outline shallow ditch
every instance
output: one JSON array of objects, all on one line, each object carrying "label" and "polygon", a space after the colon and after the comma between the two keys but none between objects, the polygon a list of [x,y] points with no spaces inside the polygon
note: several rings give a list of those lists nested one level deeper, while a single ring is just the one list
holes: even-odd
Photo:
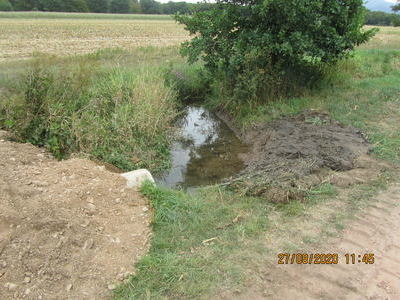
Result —
[{"label": "shallow ditch", "polygon": [[249,151],[249,147],[238,139],[232,130],[220,119],[216,115],[202,107],[198,106],[188,106],[177,122],[177,127],[180,128],[178,139],[174,141],[171,147],[171,161],[172,165],[171,169],[156,177],[156,182],[160,185],[172,188],[191,188],[218,183],[223,179],[237,174],[246,167],[241,155]]}]

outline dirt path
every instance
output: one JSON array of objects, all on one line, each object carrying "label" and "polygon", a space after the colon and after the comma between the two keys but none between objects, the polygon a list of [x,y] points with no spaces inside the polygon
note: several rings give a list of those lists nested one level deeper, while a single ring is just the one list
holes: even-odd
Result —
[{"label": "dirt path", "polygon": [[147,202],[131,189],[126,188],[126,181],[120,175],[112,173],[90,161],[81,159],[75,159],[59,162],[50,157],[46,152],[29,144],[12,143],[4,140],[4,132],[0,132],[0,299],[110,299],[115,284],[123,280],[134,271],[134,262],[147,251],[147,244],[150,232],[149,225],[150,213],[147,206]]},{"label": "dirt path", "polygon": [[[354,221],[349,224],[340,239],[333,241],[322,248],[316,249],[309,253],[338,253],[340,258],[339,265],[280,265],[264,270],[258,282],[244,293],[237,295],[236,299],[366,299],[375,300],[382,299],[399,300],[400,298],[400,184],[396,184],[376,197],[371,206],[359,213]],[[345,253],[353,253],[357,254],[375,253],[375,263],[369,266],[364,263],[346,265]]]}]

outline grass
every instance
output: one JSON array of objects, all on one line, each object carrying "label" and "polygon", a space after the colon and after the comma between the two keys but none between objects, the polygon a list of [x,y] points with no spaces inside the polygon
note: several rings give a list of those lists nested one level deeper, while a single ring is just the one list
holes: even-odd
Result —
[{"label": "grass", "polygon": [[[177,106],[171,87],[164,85],[163,71],[183,71],[194,84],[182,82],[178,92],[185,95],[196,93],[202,84],[188,66],[183,66],[176,46],[160,47],[135,47],[141,44],[139,37],[153,41],[152,45],[175,44],[187,37],[182,29],[171,21],[150,17],[146,20],[138,16],[107,16],[88,14],[0,13],[0,23],[6,40],[0,47],[3,54],[0,72],[0,124],[10,130],[28,127],[16,126],[17,122],[25,123],[29,118],[18,117],[18,104],[28,105],[32,91],[24,78],[43,78],[39,76],[27,77],[27,68],[33,70],[31,60],[21,62],[20,58],[30,58],[34,50],[60,55],[91,52],[83,56],[38,58],[43,74],[50,74],[51,86],[41,99],[45,106],[44,121],[65,127],[57,132],[71,132],[80,142],[73,147],[82,147],[77,150],[124,167],[132,155],[143,164],[129,166],[156,169],[167,164],[167,134]],[[322,247],[321,243],[331,236],[337,236],[359,209],[367,206],[374,195],[395,179],[392,172],[384,173],[372,183],[357,185],[343,192],[328,184],[322,185],[309,192],[307,202],[291,202],[287,204],[272,204],[258,198],[243,197],[217,187],[202,188],[193,194],[159,188],[146,184],[141,191],[150,199],[154,211],[152,244],[149,253],[138,263],[136,275],[118,289],[115,295],[117,299],[214,298],[224,292],[239,289],[256,278],[261,267],[275,262],[276,254],[283,251],[307,250],[311,247]],[[244,127],[288,114],[296,114],[306,109],[318,109],[327,111],[337,120],[363,129],[375,146],[374,155],[400,165],[400,139],[398,127],[400,116],[399,29],[383,28],[371,42],[357,50],[353,59],[342,64],[340,73],[332,73],[332,80],[322,88],[300,97],[256,105],[242,104],[235,120]],[[109,49],[93,52],[97,49],[119,45],[124,49]],[[86,107],[80,115],[70,105]],[[27,32],[37,32],[37,37],[29,37]],[[60,111],[65,116],[58,122]],[[309,120],[318,124],[320,120]],[[102,44],[103,38],[109,44]]]},{"label": "grass", "polygon": [[[153,227],[154,235],[150,252],[139,264],[137,274],[125,285],[121,286],[116,295],[117,299],[208,298],[217,297],[227,290],[241,289],[246,283],[258,279],[257,271],[261,265],[275,264],[276,253],[312,249],[322,249],[326,239],[338,236],[359,210],[369,205],[374,196],[396,178],[396,171],[383,173],[375,180],[367,184],[359,184],[345,190],[339,190],[329,184],[325,184],[310,191],[307,202],[293,201],[287,204],[273,204],[260,201],[256,198],[240,197],[222,189],[212,188],[203,190],[194,196],[146,186],[144,191],[154,206],[155,214]],[[243,127],[277,118],[283,115],[299,113],[305,109],[317,109],[327,111],[337,120],[363,129],[374,145],[374,155],[400,166],[400,139],[398,127],[400,116],[400,78],[399,67],[400,49],[389,49],[385,43],[381,50],[374,39],[371,44],[357,50],[354,57],[341,65],[339,74],[332,74],[333,80],[322,88],[299,98],[292,98],[256,106],[244,104],[239,108],[240,114],[236,115],[236,121]],[[222,231],[214,230],[235,217],[235,215],[249,216],[244,219],[251,224],[252,231],[243,231],[244,224],[233,224]],[[200,241],[214,237],[219,237],[212,246],[205,247]],[[161,220],[159,213],[169,215],[171,221]],[[161,202],[166,206],[160,207]],[[196,249],[192,254],[191,248]]]},{"label": "grass", "polygon": [[263,251],[257,238],[258,233],[266,230],[268,226],[266,205],[262,200],[254,198],[242,199],[236,195],[228,194],[217,188],[205,190],[195,195],[189,195],[179,191],[173,191],[155,187],[148,183],[142,188],[142,192],[150,199],[154,210],[153,226],[154,234],[150,251],[137,266],[138,270],[137,275],[130,280],[128,284],[117,292],[118,297],[126,299],[149,298],[191,298],[206,294],[215,287],[215,283],[228,286],[239,284],[244,278],[241,270],[250,259],[251,251],[245,251],[250,248]]},{"label": "grass", "polygon": [[[367,44],[360,46],[360,49],[365,50],[371,49],[392,50],[398,50],[400,42],[400,32],[398,27],[382,26],[378,26],[379,30],[379,34],[375,35]],[[367,30],[376,26],[366,26]]]},{"label": "grass", "polygon": [[[168,147],[173,128],[172,124],[177,112],[176,92],[164,85],[164,77],[163,64],[158,60],[157,66],[139,63],[140,56],[150,57],[152,52],[152,48],[136,50],[136,59],[128,58],[123,50],[105,50],[90,55],[69,58],[43,57],[34,60],[19,71],[7,76],[4,72],[0,78],[4,90],[0,98],[0,126],[12,132],[17,140],[30,142],[36,145],[44,146],[58,158],[64,158],[73,153],[82,153],[114,165],[124,170],[131,170],[139,168],[147,168],[154,172],[161,171],[169,166],[169,154]],[[125,67],[118,67],[123,62]]]}]

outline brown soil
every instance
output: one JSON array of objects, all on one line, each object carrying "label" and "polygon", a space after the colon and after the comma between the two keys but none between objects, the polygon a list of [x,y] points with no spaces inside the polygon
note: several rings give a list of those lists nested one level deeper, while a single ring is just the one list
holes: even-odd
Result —
[{"label": "brown soil", "polygon": [[134,263],[146,252],[150,233],[149,224],[150,217],[146,201],[136,192],[126,187],[125,179],[88,160],[74,159],[60,162],[56,161],[44,151],[29,144],[19,144],[4,140],[4,131],[0,133],[0,299],[22,298],[31,299],[99,299],[110,298],[115,285],[134,272]]},{"label": "brown soil", "polygon": [[[260,275],[249,285],[247,289],[239,294],[226,293],[220,298],[227,299],[353,299],[384,300],[400,300],[400,184],[396,184],[380,194],[375,198],[372,205],[359,213],[354,221],[349,224],[342,237],[336,240],[331,240],[321,248],[308,250],[307,253],[339,253],[339,265],[299,265],[295,264],[281,265],[260,266]],[[374,264],[358,263],[358,257],[355,264],[346,264],[345,253],[354,253],[361,256],[365,253],[372,253],[376,256]]]},{"label": "brown soil", "polygon": [[366,157],[371,148],[361,131],[355,128],[343,125],[336,121],[330,119],[327,114],[315,111],[307,111],[302,114],[259,125],[252,129],[240,134],[241,138],[247,143],[252,145],[252,152],[243,157],[248,167],[237,177],[230,181],[229,185],[236,190],[245,191],[247,195],[264,196],[269,200],[275,202],[283,202],[293,199],[303,199],[307,190],[322,182],[327,182],[335,171],[347,171],[357,167],[358,158],[362,156]]}]

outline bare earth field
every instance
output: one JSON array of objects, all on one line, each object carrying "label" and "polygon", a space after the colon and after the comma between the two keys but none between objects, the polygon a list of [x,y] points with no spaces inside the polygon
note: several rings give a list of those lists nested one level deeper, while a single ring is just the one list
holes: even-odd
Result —
[{"label": "bare earth field", "polygon": [[118,48],[131,49],[140,46],[161,46],[178,45],[189,37],[182,27],[176,24],[174,20],[154,19],[147,20],[113,19],[52,19],[6,18],[0,18],[0,62],[30,58],[35,52],[48,54],[65,55],[83,54],[106,48]]}]

